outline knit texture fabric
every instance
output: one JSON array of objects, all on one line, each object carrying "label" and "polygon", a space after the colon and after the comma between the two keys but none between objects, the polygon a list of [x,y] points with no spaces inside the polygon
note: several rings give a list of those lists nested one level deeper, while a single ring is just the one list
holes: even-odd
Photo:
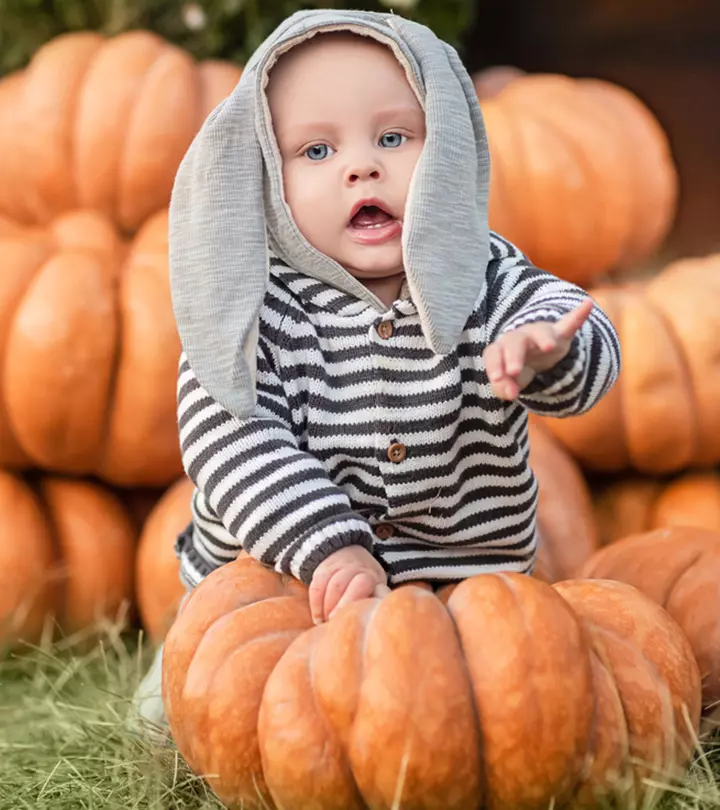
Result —
[{"label": "knit texture fabric", "polygon": [[391,584],[417,579],[455,580],[490,571],[531,572],[535,561],[537,484],[528,463],[528,411],[562,417],[587,411],[613,385],[620,367],[618,336],[604,313],[596,307],[573,341],[569,354],[552,370],[536,377],[515,403],[493,397],[482,359],[483,349],[504,332],[533,321],[556,321],[588,297],[586,292],[534,267],[511,243],[491,233],[486,287],[467,321],[455,349],[445,355],[435,354],[427,345],[417,308],[406,285],[400,299],[384,313],[366,302],[295,270],[276,257],[271,260],[270,281],[260,314],[257,353],[257,404],[252,417],[240,419],[229,412],[200,384],[185,355],[181,359],[178,387],[180,437],[185,468],[197,487],[193,501],[193,525],[177,543],[183,580],[191,587],[243,549],[266,564],[309,583],[317,565],[336,549],[355,544],[371,550],[387,571]]}]

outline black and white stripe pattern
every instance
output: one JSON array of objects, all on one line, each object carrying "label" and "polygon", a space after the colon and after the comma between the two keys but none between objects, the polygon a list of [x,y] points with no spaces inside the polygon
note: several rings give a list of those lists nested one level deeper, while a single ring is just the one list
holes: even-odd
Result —
[{"label": "black and white stripe pattern", "polygon": [[[394,584],[414,579],[455,580],[488,571],[531,572],[536,554],[535,519],[538,486],[528,465],[528,410],[562,417],[587,410],[611,387],[619,372],[619,347],[613,326],[597,306],[575,339],[569,355],[554,369],[536,377],[517,403],[507,403],[492,397],[482,358],[483,349],[505,331],[536,320],[557,320],[587,297],[582,290],[532,266],[510,243],[493,234],[486,288],[453,353],[443,357],[427,349],[416,307],[406,294],[383,316],[365,303],[274,261],[260,324],[256,415],[242,422],[223,409],[201,386],[183,355],[178,385],[180,439],[186,471],[197,487],[193,503],[193,528],[178,544],[183,580],[191,586],[244,549],[256,558],[308,583],[317,565],[336,549],[357,543],[374,552]],[[405,459],[391,462],[387,449],[396,442],[406,447]],[[379,523],[390,524],[395,534],[382,540],[373,533]],[[376,329],[383,320],[392,322],[392,335],[384,340]]]}]

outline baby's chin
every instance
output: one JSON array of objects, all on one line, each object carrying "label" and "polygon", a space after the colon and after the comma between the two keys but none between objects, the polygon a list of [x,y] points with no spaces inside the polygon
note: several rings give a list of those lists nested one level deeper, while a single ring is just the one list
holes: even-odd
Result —
[{"label": "baby's chin", "polygon": [[351,251],[336,259],[349,273],[360,280],[389,278],[404,273],[404,267],[402,259],[402,251],[399,245],[392,250],[390,245],[382,248],[363,248]]}]

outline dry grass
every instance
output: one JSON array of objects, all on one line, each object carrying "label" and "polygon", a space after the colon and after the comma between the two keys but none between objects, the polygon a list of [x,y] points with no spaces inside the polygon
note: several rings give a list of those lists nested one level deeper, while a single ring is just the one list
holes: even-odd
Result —
[{"label": "dry grass", "polygon": [[[188,769],[172,747],[156,747],[134,734],[126,725],[131,696],[149,661],[149,653],[143,653],[137,639],[123,638],[110,629],[101,642],[83,652],[76,639],[51,647],[34,648],[0,659],[0,810],[133,810],[143,808],[182,810],[218,810],[223,806]],[[683,785],[669,790],[660,804],[663,810],[707,810],[720,808],[720,742],[708,743],[699,754]]]}]

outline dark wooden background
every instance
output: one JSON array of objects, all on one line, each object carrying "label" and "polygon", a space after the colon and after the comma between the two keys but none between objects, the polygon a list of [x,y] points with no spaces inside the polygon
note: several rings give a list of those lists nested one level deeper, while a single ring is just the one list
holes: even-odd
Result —
[{"label": "dark wooden background", "polygon": [[633,91],[651,108],[668,133],[680,176],[681,186],[678,216],[662,253],[664,257],[701,255],[720,250],[720,0],[478,0],[475,20],[466,38],[465,61],[471,73],[491,65],[510,64],[532,72],[561,72],[577,77],[588,76],[614,81]]}]

